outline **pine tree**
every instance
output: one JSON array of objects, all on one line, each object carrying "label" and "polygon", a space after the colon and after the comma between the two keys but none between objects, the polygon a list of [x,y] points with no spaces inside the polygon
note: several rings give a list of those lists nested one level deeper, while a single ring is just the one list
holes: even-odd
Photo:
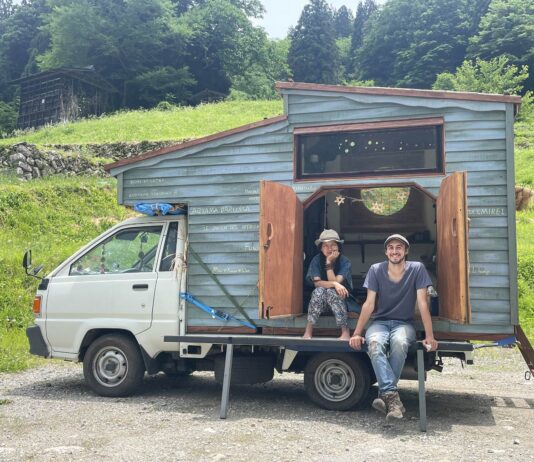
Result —
[{"label": "pine tree", "polygon": [[324,0],[313,0],[305,6],[300,17],[297,25],[290,33],[291,44],[288,55],[288,63],[292,71],[294,80],[305,82],[324,83],[333,84],[339,82],[340,74],[339,54],[336,44],[336,37],[332,12]]},{"label": "pine tree", "polygon": [[351,46],[350,55],[352,64],[351,71],[357,73],[358,67],[358,52],[362,45],[363,41],[364,28],[366,23],[373,13],[374,13],[378,10],[378,6],[374,0],[366,0],[363,2],[359,2],[357,7],[356,14],[352,27]]},{"label": "pine tree", "polygon": [[348,37],[351,35],[354,18],[351,10],[344,5],[342,5],[334,14],[334,25],[336,33],[336,38],[341,38]]}]

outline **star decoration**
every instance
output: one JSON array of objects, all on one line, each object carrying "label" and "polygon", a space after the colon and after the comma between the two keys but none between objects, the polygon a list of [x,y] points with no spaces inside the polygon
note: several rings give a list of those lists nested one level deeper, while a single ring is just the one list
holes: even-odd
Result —
[{"label": "star decoration", "polygon": [[335,203],[339,206],[341,206],[345,201],[345,197],[338,195],[335,200]]}]

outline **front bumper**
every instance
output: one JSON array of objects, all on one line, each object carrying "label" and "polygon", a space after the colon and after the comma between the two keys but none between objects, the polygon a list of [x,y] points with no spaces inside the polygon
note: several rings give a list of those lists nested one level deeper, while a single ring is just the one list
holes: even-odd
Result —
[{"label": "front bumper", "polygon": [[44,357],[46,358],[50,356],[50,352],[48,347],[42,335],[41,329],[38,325],[34,325],[26,328],[26,334],[28,338],[30,346],[30,353],[35,355]]}]

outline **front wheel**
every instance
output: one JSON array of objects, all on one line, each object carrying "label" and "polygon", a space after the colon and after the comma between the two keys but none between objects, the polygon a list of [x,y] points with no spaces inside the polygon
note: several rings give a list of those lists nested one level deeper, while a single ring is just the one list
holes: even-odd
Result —
[{"label": "front wheel", "polygon": [[371,374],[368,366],[357,354],[349,353],[322,353],[314,356],[307,363],[304,373],[304,383],[306,391],[311,401],[323,408],[330,410],[344,411],[360,405],[366,399],[370,386],[370,378]]},{"label": "front wheel", "polygon": [[142,382],[145,370],[143,360],[137,344],[126,335],[115,334],[113,335],[105,335],[96,339],[88,348],[83,363],[84,376],[91,389],[96,393],[102,396],[114,397],[127,396],[135,392]]}]

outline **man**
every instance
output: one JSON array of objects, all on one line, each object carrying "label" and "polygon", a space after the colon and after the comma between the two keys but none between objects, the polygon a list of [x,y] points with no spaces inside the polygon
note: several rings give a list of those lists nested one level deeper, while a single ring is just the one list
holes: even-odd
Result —
[{"label": "man", "polygon": [[[409,241],[398,233],[388,237],[384,243],[385,253],[387,261],[372,265],[367,274],[364,285],[367,290],[367,296],[354,332],[349,342],[352,348],[360,350],[363,344],[367,343],[368,351],[379,386],[379,397],[373,401],[372,407],[386,414],[386,420],[401,419],[405,410],[400,399],[397,386],[410,345],[415,341],[415,330],[413,324],[416,300],[419,308],[425,332],[423,343],[428,351],[435,350],[438,346],[433,334],[431,317],[427,301],[427,289],[432,283],[425,268],[421,262],[405,261],[409,248]],[[364,337],[364,328],[372,315],[373,319]]]},{"label": "man", "polygon": [[315,287],[308,308],[308,320],[303,338],[312,339],[313,326],[317,323],[319,316],[330,308],[334,314],[337,324],[341,329],[340,340],[349,341],[350,333],[348,325],[346,300],[352,287],[351,264],[348,258],[341,254],[343,242],[335,230],[329,229],[323,231],[314,244],[318,247],[319,252],[310,263],[306,278],[307,282]]}]

